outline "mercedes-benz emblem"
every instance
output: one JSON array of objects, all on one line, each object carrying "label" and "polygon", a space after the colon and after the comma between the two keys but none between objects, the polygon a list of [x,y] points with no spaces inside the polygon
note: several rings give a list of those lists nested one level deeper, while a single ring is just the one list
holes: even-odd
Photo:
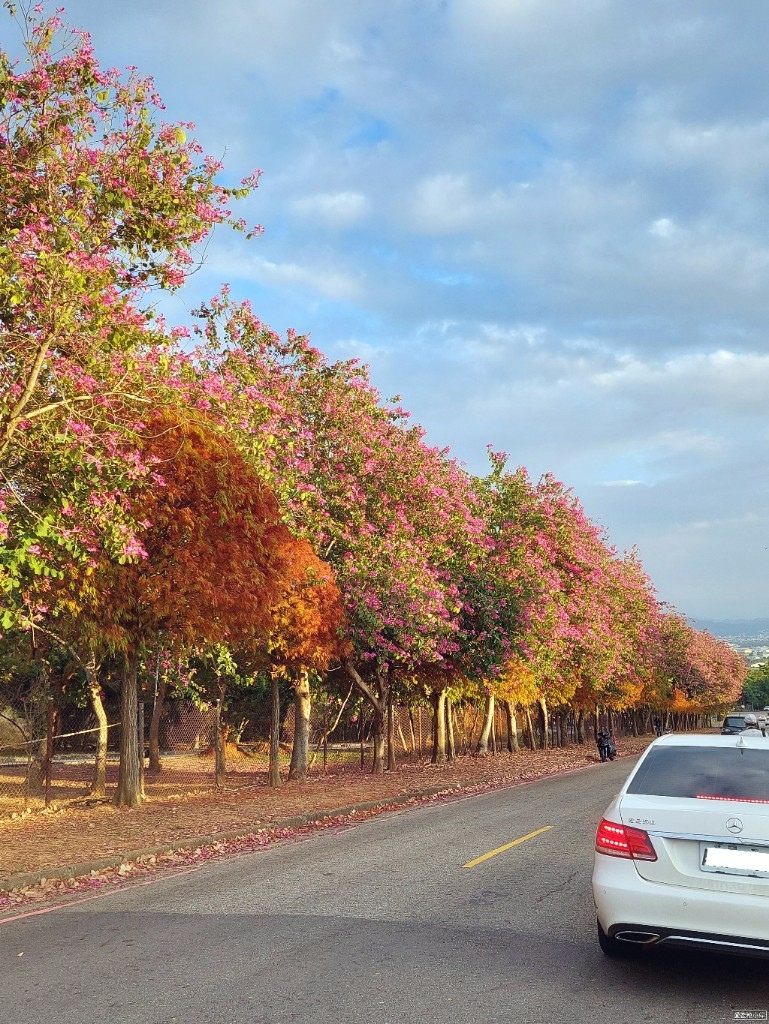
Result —
[{"label": "mercedes-benz emblem", "polygon": [[743,829],[743,822],[738,817],[730,817],[726,822],[726,828],[730,833],[735,834],[741,833]]}]

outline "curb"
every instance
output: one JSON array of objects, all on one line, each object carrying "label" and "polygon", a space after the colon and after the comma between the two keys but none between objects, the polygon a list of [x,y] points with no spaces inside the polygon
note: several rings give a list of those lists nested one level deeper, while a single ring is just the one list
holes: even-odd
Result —
[{"label": "curb", "polygon": [[178,842],[161,844],[127,851],[97,860],[54,867],[33,872],[17,873],[0,878],[0,892],[10,892],[16,889],[27,888],[49,880],[67,880],[89,875],[93,871],[101,871],[149,857],[215,845],[216,843],[239,839],[280,828],[297,828],[331,818],[345,817],[357,812],[378,808],[395,808],[415,799],[424,799],[443,793],[455,792],[466,788],[461,782],[410,792],[397,794],[391,797],[318,812],[308,812],[270,821],[257,830],[245,828],[190,838]]},{"label": "curb", "polygon": [[[378,808],[397,808],[412,800],[427,799],[442,793],[473,792],[474,783],[460,782],[397,794],[390,797],[317,812],[312,811],[267,822],[258,829],[248,828],[216,833],[127,851],[97,860],[58,866],[33,872],[23,872],[0,877],[0,893],[31,887],[45,880],[66,880],[89,875],[93,871],[109,870],[144,858],[210,846],[220,842],[239,839],[282,828],[299,828],[312,823],[332,818],[345,818],[356,812]],[[505,783],[500,787],[527,785],[553,776],[547,775],[538,778]],[[584,770],[600,762],[590,762],[553,774],[562,775]],[[619,754],[618,759],[639,754]]]}]

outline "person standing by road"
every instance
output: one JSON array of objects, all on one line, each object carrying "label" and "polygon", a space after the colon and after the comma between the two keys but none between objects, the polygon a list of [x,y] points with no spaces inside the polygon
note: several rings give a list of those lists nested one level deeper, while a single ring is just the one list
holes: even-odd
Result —
[{"label": "person standing by road", "polygon": [[745,727],[741,730],[740,735],[766,736],[765,727],[759,727],[756,715],[752,713],[747,713],[744,717],[744,723]]}]

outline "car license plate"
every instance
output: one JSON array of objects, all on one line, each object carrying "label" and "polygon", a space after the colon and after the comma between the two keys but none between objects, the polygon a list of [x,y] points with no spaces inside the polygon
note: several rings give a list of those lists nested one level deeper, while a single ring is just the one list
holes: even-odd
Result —
[{"label": "car license plate", "polygon": [[704,871],[759,877],[769,877],[769,849],[743,846],[720,844],[715,845],[703,843],[701,847],[701,866]]}]

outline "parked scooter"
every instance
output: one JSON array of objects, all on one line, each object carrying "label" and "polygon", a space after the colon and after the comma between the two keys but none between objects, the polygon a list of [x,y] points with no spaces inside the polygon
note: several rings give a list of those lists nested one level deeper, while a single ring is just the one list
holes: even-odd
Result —
[{"label": "parked scooter", "polygon": [[601,761],[603,762],[608,760],[613,761],[617,755],[617,751],[616,744],[612,735],[606,730],[600,730],[597,734],[596,741]]}]

